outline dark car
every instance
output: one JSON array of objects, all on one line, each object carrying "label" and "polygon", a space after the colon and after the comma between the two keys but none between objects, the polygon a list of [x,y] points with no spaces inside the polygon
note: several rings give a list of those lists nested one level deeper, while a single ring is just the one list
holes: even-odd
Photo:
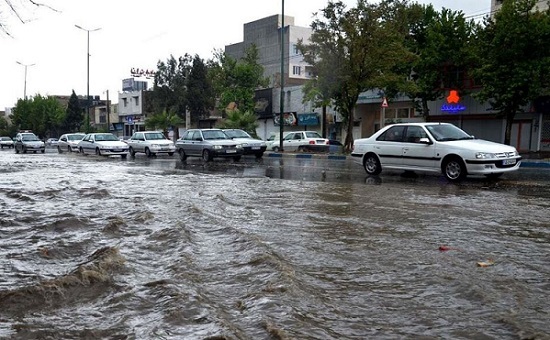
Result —
[{"label": "dark car", "polygon": [[243,154],[243,148],[241,144],[231,139],[220,129],[191,129],[186,131],[180,139],[176,141],[176,149],[182,161],[187,159],[187,157],[192,156],[202,157],[205,162],[211,161],[214,158],[219,157],[232,158],[236,161],[240,160]]}]

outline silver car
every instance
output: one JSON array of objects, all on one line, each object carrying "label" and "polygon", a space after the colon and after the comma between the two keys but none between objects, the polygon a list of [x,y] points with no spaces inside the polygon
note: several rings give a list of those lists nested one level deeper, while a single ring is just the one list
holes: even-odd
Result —
[{"label": "silver car", "polygon": [[83,133],[70,133],[66,134],[63,134],[59,139],[57,146],[58,152],[61,153],[65,151],[70,152],[77,152],[79,151],[78,146],[79,141],[83,139],[82,138],[86,135]]},{"label": "silver car", "polygon": [[229,157],[237,161],[241,159],[243,152],[242,144],[232,140],[220,129],[191,129],[186,131],[180,139],[176,143],[177,151],[182,161],[186,160],[190,156],[202,157],[205,162],[211,161],[214,157]]},{"label": "silver car", "polygon": [[126,158],[129,152],[129,148],[127,144],[118,140],[120,139],[111,133],[88,133],[78,144],[79,152],[83,154],[94,154],[100,156],[120,155],[122,158]]},{"label": "silver car", "polygon": [[31,151],[35,153],[38,151],[45,154],[45,146],[44,142],[39,139],[34,133],[27,131],[21,132],[16,135],[14,146],[16,153],[26,153]]},{"label": "silver car", "polygon": [[129,146],[129,151],[132,157],[138,152],[145,153],[149,157],[153,156],[160,153],[165,153],[172,156],[176,150],[176,148],[173,142],[165,137],[162,132],[156,131],[143,131],[134,133],[131,138],[125,141]]},{"label": "silver car", "polygon": [[248,155],[253,154],[257,158],[261,158],[266,150],[266,143],[262,140],[254,138],[249,134],[245,131],[240,129],[223,129],[224,133],[230,138],[235,141],[241,143],[243,147],[243,154]]},{"label": "silver car", "polygon": [[14,141],[9,137],[0,137],[0,146],[3,150],[4,147],[10,148],[13,148],[14,146]]}]

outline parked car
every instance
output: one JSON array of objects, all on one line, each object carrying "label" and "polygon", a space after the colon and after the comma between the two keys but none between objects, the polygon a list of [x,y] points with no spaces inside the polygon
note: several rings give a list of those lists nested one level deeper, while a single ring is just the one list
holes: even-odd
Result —
[{"label": "parked car", "polygon": [[342,143],[340,141],[332,139],[329,139],[329,153],[343,153],[344,151],[344,147]]},{"label": "parked car", "polygon": [[135,156],[135,154],[139,152],[144,153],[149,157],[153,156],[160,153],[165,153],[172,156],[176,150],[174,143],[170,140],[165,137],[162,132],[156,131],[144,131],[140,132],[136,132],[128,139],[124,142],[129,146],[129,151],[131,156]]},{"label": "parked car", "polygon": [[243,153],[243,149],[242,144],[232,140],[220,129],[190,129],[185,131],[181,138],[176,141],[176,149],[182,161],[187,159],[190,156],[195,156],[202,157],[203,160],[207,162],[216,157],[232,157],[236,162],[240,160]]},{"label": "parked car", "polygon": [[262,140],[253,137],[245,131],[240,129],[223,129],[224,133],[231,139],[242,144],[243,150],[243,155],[248,155],[252,154],[256,156],[256,158],[261,158],[266,150],[266,143]]},{"label": "parked car", "polygon": [[83,133],[70,133],[66,134],[63,134],[59,139],[57,147],[59,153],[61,153],[65,151],[70,152],[77,152],[79,151],[78,144],[82,138],[86,135]]},{"label": "parked car", "polygon": [[14,146],[14,141],[9,137],[0,137],[0,148],[2,149],[5,147],[9,148],[13,148]]},{"label": "parked car", "polygon": [[57,147],[58,143],[58,139],[56,138],[48,138],[45,143],[48,147],[49,146]]},{"label": "parked car", "polygon": [[126,158],[129,152],[129,148],[127,144],[118,140],[120,139],[111,133],[88,133],[78,143],[79,152],[83,154],[95,154],[101,156],[119,155],[123,158]]},{"label": "parked car", "polygon": [[44,154],[45,150],[45,146],[44,142],[39,139],[35,134],[29,131],[24,131],[26,132],[21,132],[17,133],[14,144],[15,152],[18,153],[20,152],[25,153],[31,151],[35,153],[39,151]]},{"label": "parked car", "polygon": [[454,125],[447,123],[405,123],[386,126],[368,138],[355,139],[352,154],[353,159],[364,167],[367,173],[371,175],[377,175],[384,169],[396,169],[408,171],[441,172],[450,181],[460,181],[468,175],[484,175],[491,178],[496,178],[507,172],[519,170],[521,158],[515,147],[493,142],[477,139]]},{"label": "parked car", "polygon": [[[294,131],[285,135],[283,139],[283,147],[284,151],[302,151],[325,152],[329,152],[329,140],[323,137],[318,133],[314,131]],[[275,143],[272,147],[272,151],[278,151],[280,146]]]},{"label": "parked car", "polygon": [[[271,151],[273,151],[273,147],[277,147],[280,146],[280,141],[281,141],[279,132],[275,133],[271,133],[271,134],[266,140],[266,150]],[[291,132],[284,132],[283,136],[287,136],[286,135]],[[276,151],[279,149],[277,148],[278,149],[274,151]]]}]

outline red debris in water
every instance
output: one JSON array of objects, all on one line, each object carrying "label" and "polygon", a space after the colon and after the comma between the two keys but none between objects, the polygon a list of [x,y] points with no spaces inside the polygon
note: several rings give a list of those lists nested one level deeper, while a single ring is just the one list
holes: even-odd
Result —
[{"label": "red debris in water", "polygon": [[453,248],[446,246],[439,246],[439,251],[448,251],[453,249]]}]

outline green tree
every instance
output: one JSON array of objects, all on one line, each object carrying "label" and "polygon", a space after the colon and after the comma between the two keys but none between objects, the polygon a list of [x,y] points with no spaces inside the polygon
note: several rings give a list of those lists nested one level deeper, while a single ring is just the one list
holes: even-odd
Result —
[{"label": "green tree", "polygon": [[187,99],[187,87],[186,82],[191,69],[191,63],[192,59],[190,55],[186,54],[176,60],[172,55],[166,62],[159,61],[157,64],[157,71],[155,75],[153,88],[151,96],[153,113],[172,112],[181,118],[185,118],[185,116],[188,104]]},{"label": "green tree", "polygon": [[211,81],[208,77],[208,69],[203,60],[197,54],[193,59],[192,66],[187,79],[186,84],[188,100],[188,106],[190,113],[192,123],[196,123],[201,118],[207,118],[210,112],[214,107],[214,93]]},{"label": "green tree", "polygon": [[219,127],[225,129],[240,129],[244,130],[254,137],[257,137],[256,129],[258,126],[256,114],[252,111],[248,111],[242,112],[237,109],[233,110],[226,110],[226,117],[220,125],[219,123]]},{"label": "green tree", "polygon": [[31,130],[37,135],[42,137],[58,135],[58,133],[61,127],[65,117],[65,111],[55,97],[43,97],[38,94],[33,97],[28,99],[19,99],[13,111],[12,120],[17,129]]},{"label": "green tree", "polygon": [[147,129],[154,130],[158,130],[156,129],[162,130],[164,135],[168,138],[168,129],[170,128],[177,129],[177,125],[178,126],[183,123],[182,119],[174,113],[170,113],[166,111],[162,111],[164,112],[154,114],[154,115],[148,117],[145,121],[145,125]]},{"label": "green tree", "polygon": [[510,145],[512,124],[516,113],[524,112],[526,105],[541,95],[548,94],[550,87],[548,75],[550,72],[550,9],[543,12],[533,10],[537,0],[510,0],[504,1],[500,10],[492,16],[485,19],[483,28],[479,30],[476,42],[476,55],[479,67],[474,70],[474,76],[483,86],[480,92],[474,95],[479,99],[488,102],[493,110],[498,111],[498,116],[506,118],[505,143]]},{"label": "green tree", "polygon": [[83,110],[80,105],[77,94],[73,90],[71,95],[69,99],[68,105],[66,111],[65,118],[63,126],[65,131],[63,132],[75,132],[80,131],[80,129],[83,124]]},{"label": "green tree", "polygon": [[411,83],[406,80],[411,70],[404,72],[406,66],[414,59],[414,55],[404,47],[405,34],[401,21],[407,2],[401,1],[385,0],[378,4],[368,4],[366,0],[358,0],[356,8],[347,9],[341,1],[331,2],[322,11],[323,18],[318,18],[310,25],[313,31],[309,44],[303,45],[302,50],[306,59],[317,71],[319,93],[326,99],[329,92],[336,108],[342,116],[346,127],[345,150],[350,151],[353,144],[353,113],[360,93],[372,89],[382,89],[389,95],[399,92],[408,92]]},{"label": "green tree", "polygon": [[406,93],[412,98],[419,101],[417,108],[426,118],[429,114],[428,102],[442,98],[446,87],[460,90],[464,90],[464,75],[472,63],[471,43],[477,26],[473,20],[467,21],[462,12],[444,9],[440,12],[435,11],[432,5],[420,5],[415,3],[409,7],[408,24],[409,35],[406,41],[410,50],[418,56],[412,66],[411,76],[417,86],[413,92]]},{"label": "green tree", "polygon": [[238,61],[221,51],[217,51],[214,56],[214,59],[209,62],[209,71],[208,75],[211,80],[215,95],[218,99],[218,108],[224,113],[228,107],[232,110],[236,108],[241,112],[254,112],[254,99],[256,90],[267,86],[268,82],[267,78],[263,77],[263,66],[258,63],[258,51],[256,45],[251,45],[246,51],[244,57]]}]

